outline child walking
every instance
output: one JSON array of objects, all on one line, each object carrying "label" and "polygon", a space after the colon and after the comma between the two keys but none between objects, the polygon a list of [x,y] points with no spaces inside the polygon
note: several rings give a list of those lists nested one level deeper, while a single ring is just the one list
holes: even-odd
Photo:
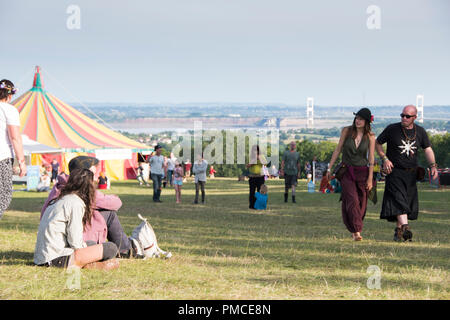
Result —
[{"label": "child walking", "polygon": [[177,160],[173,175],[173,182],[175,190],[176,199],[176,203],[181,203],[181,190],[183,183],[184,173],[182,165]]}]

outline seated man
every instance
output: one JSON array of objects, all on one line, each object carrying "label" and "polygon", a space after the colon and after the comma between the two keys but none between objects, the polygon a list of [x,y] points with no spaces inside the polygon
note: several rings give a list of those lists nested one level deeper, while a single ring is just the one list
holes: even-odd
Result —
[{"label": "seated man", "polygon": [[[95,195],[95,201],[94,210],[90,225],[86,224],[83,234],[83,241],[88,242],[94,242],[98,244],[103,243],[107,240],[116,244],[119,249],[119,257],[135,257],[136,250],[132,247],[132,243],[124,232],[122,227],[118,219],[117,212],[123,204],[117,195],[105,195],[97,189]],[[69,163],[69,175],[72,170],[83,168],[91,170],[94,174],[94,179],[98,180],[98,172],[97,167],[99,160],[93,157],[83,156],[79,156],[72,159]],[[50,201],[58,197],[62,189],[67,183],[69,176],[63,173],[57,177],[57,181],[49,195],[41,211],[41,219],[43,214],[48,206]]]}]

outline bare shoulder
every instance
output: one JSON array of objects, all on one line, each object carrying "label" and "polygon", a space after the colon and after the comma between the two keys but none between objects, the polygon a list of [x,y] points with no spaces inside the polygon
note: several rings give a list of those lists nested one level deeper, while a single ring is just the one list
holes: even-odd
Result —
[{"label": "bare shoulder", "polygon": [[347,127],[343,127],[341,131],[341,134],[348,134],[346,133],[350,132],[351,128],[351,126],[345,126]]},{"label": "bare shoulder", "polygon": [[344,138],[348,136],[351,131],[351,126],[347,126],[347,127],[342,128],[341,133],[341,138]]}]

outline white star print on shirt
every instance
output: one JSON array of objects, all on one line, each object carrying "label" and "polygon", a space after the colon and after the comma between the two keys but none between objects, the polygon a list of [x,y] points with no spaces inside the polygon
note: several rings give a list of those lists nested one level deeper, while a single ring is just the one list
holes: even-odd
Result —
[{"label": "white star print on shirt", "polygon": [[417,149],[417,147],[416,146],[412,146],[417,142],[415,141],[411,142],[409,141],[405,142],[404,140],[401,140],[403,144],[404,145],[399,146],[400,150],[401,148],[402,150],[401,154],[406,153],[406,154],[409,158],[411,152],[411,155],[414,155],[414,150],[412,149]]}]

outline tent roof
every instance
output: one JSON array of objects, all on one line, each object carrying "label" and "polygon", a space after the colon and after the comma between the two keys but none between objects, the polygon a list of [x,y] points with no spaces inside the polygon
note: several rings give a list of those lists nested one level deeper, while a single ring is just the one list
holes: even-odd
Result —
[{"label": "tent roof", "polygon": [[21,129],[21,133],[27,135],[30,139],[54,148],[61,148],[67,151],[87,151],[106,148],[124,148],[139,151],[151,149],[151,147],[132,140],[115,131],[108,128],[93,120],[69,105],[65,103],[43,89],[43,86],[39,67],[36,67],[32,88],[14,101],[12,103],[18,110],[20,114]]},{"label": "tent roof", "polygon": [[30,139],[26,135],[22,135],[23,148],[25,155],[34,154],[54,153],[58,153],[63,152],[63,150],[59,148],[54,148]]}]

